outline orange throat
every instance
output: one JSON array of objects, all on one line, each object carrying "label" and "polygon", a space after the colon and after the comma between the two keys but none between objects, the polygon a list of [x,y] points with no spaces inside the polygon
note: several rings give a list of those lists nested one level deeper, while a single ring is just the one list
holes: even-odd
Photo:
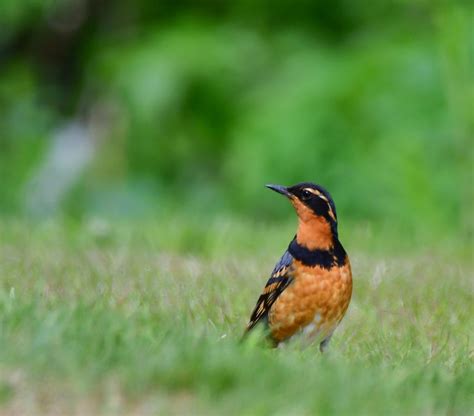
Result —
[{"label": "orange throat", "polygon": [[311,250],[319,249],[322,250],[329,250],[333,245],[333,237],[330,224],[323,218],[314,216],[313,218],[305,221],[300,218],[297,231],[296,238],[297,243]]},{"label": "orange throat", "polygon": [[298,226],[296,238],[297,243],[311,250],[319,249],[322,250],[329,250],[333,245],[334,241],[331,226],[327,220],[321,216],[317,216],[307,207],[297,199],[294,197],[291,201],[298,215]]}]

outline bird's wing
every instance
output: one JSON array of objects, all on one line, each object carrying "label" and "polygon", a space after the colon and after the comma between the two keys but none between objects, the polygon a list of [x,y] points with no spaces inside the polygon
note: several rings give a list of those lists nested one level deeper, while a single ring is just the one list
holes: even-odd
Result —
[{"label": "bird's wing", "polygon": [[260,321],[264,318],[266,318],[271,307],[278,297],[291,282],[292,281],[291,268],[293,261],[292,255],[287,250],[275,267],[270,278],[267,282],[263,291],[263,292],[259,298],[250,318],[246,331],[250,330]]}]

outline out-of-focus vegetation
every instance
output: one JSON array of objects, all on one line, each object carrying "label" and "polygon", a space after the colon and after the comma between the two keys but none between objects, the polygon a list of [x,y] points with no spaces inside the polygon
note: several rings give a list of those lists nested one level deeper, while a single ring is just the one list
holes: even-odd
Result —
[{"label": "out-of-focus vegetation", "polygon": [[[2,64],[0,68],[0,212],[11,215],[64,213],[78,218],[86,214],[141,216],[165,216],[171,211],[241,214],[255,218],[280,215],[286,207],[262,196],[264,182],[291,183],[307,179],[326,185],[334,195],[342,218],[358,222],[385,223],[414,232],[424,229],[439,235],[461,231],[470,239],[472,235],[473,92],[472,79],[473,37],[468,2],[380,1],[375,4],[342,0],[305,2],[277,1],[195,2],[107,1],[70,0],[54,2],[1,0],[0,45]],[[63,147],[58,144],[70,124],[80,128]],[[75,166],[73,176],[61,186],[54,182],[68,173],[68,164]],[[62,151],[59,163],[54,161],[58,146]],[[44,202],[45,189],[55,194]],[[85,156],[74,165],[75,152]]]},{"label": "out-of-focus vegetation", "polygon": [[[469,2],[441,0],[322,1],[250,1],[0,0],[0,407],[5,414],[325,414],[378,415],[383,414],[466,415],[473,406],[472,330],[474,91],[472,11]],[[324,184],[336,199],[342,240],[350,256],[354,274],[354,293],[349,311],[326,356],[290,344],[287,349],[270,351],[239,341],[248,316],[272,268],[294,233],[295,217],[287,203],[262,188],[268,182],[290,184],[305,180]]]},{"label": "out-of-focus vegetation", "polygon": [[462,253],[462,245],[437,249],[421,246],[401,256],[389,250],[386,238],[377,240],[386,252],[370,251],[370,236],[360,234],[348,235],[344,241],[350,252],[354,273],[354,293],[348,314],[332,339],[328,354],[320,355],[315,346],[301,351],[295,343],[276,351],[239,342],[246,320],[289,231],[276,224],[267,228],[232,222],[209,230],[205,255],[182,254],[174,239],[191,229],[182,223],[149,227],[115,225],[107,232],[99,227],[66,227],[48,222],[30,228],[20,221],[0,224],[0,408],[4,414],[183,415],[469,415],[474,405],[472,282],[472,261]]}]

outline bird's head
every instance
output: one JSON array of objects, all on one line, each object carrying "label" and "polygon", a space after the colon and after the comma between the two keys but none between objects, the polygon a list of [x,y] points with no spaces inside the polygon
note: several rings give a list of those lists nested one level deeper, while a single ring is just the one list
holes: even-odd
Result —
[{"label": "bird's head", "polygon": [[334,239],[337,239],[337,217],[335,204],[328,191],[321,186],[306,182],[287,187],[279,185],[265,185],[269,188],[289,198],[296,211],[299,221],[297,236],[298,242],[310,248],[323,248],[330,247]]}]

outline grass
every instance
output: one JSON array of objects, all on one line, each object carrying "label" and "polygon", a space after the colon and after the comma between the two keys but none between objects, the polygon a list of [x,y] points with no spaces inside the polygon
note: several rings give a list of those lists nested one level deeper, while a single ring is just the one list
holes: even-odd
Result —
[{"label": "grass", "polygon": [[406,245],[363,227],[349,227],[341,235],[353,263],[355,292],[348,314],[333,338],[328,354],[322,357],[315,348],[301,350],[295,346],[278,350],[267,350],[256,345],[238,343],[246,321],[271,268],[292,234],[293,225],[255,225],[221,219],[209,223],[197,221],[181,224],[177,219],[157,224],[117,224],[94,220],[81,224],[0,222],[0,414],[161,414],[312,415],[316,414],[379,415],[460,415],[467,414],[474,408],[473,333],[474,321],[472,245],[451,241],[420,244],[413,242]]}]

